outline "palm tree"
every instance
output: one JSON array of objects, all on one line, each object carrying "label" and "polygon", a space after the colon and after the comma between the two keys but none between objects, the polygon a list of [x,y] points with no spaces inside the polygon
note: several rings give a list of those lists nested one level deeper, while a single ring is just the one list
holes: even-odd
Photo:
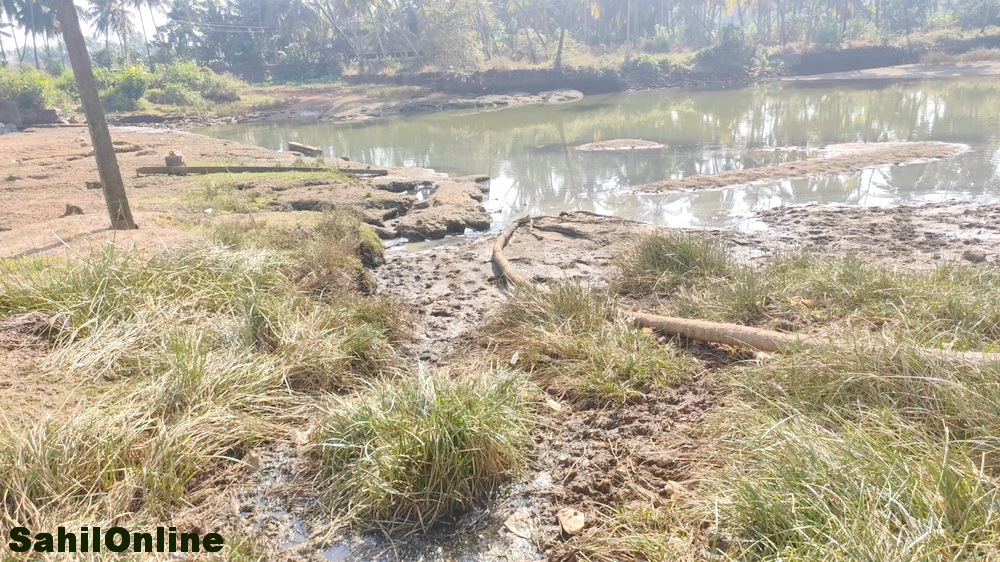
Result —
[{"label": "palm tree", "polygon": [[108,49],[110,45],[110,35],[114,34],[118,36],[122,47],[125,63],[129,63],[128,37],[135,33],[135,27],[130,16],[127,4],[122,0],[91,0],[91,8],[85,12],[95,31],[105,37],[105,48]]},{"label": "palm tree", "polygon": [[144,5],[148,10],[151,21],[154,21],[154,9],[165,7],[168,0],[127,0],[128,5],[136,9],[139,15],[139,19],[146,50],[148,64],[152,67],[152,60],[149,42],[149,37],[147,34],[144,21],[141,14],[141,9]]},{"label": "palm tree", "polygon": [[56,30],[55,12],[51,0],[4,0],[4,5],[9,17],[12,15],[18,26],[31,34],[33,55],[36,68],[40,68],[37,47],[37,36],[40,32],[45,38]]}]

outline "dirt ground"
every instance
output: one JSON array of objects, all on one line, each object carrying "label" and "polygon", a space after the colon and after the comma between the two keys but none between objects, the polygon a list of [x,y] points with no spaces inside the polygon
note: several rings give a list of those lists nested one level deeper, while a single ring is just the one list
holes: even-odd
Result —
[{"label": "dirt ground", "polygon": [[533,104],[554,104],[580,100],[584,95],[577,90],[558,89],[536,93],[515,93],[474,96],[460,96],[441,93],[418,87],[395,86],[353,86],[317,85],[313,86],[274,87],[262,89],[263,93],[291,100],[288,106],[282,109],[241,116],[240,121],[264,121],[306,119],[333,122],[360,122],[394,115],[457,109],[488,109]]},{"label": "dirt ground", "polygon": [[[456,233],[489,229],[489,215],[482,206],[486,176],[451,177],[418,168],[393,168],[386,176],[355,179],[303,174],[215,174],[208,176],[136,176],[137,167],[163,166],[165,154],[172,149],[181,151],[188,165],[330,165],[345,169],[369,167],[341,160],[328,164],[284,152],[277,152],[184,132],[132,127],[112,128],[118,161],[139,229],[131,232],[109,232],[102,192],[99,188],[99,178],[85,127],[32,128],[23,132],[0,136],[0,151],[4,163],[0,177],[0,247],[0,256],[8,257],[80,245],[98,246],[108,239],[141,245],[166,244],[188,236],[188,229],[177,229],[178,222],[191,226],[203,222],[217,211],[205,192],[220,191],[214,197],[232,205],[241,202],[225,190],[235,190],[251,203],[236,212],[308,211],[334,207],[353,208],[386,239],[404,235],[411,240],[433,239]],[[81,214],[67,214],[67,204],[80,208]]]},{"label": "dirt ground", "polygon": [[941,64],[914,64],[840,72],[783,78],[782,81],[805,82],[840,81],[861,80],[916,80],[940,78],[951,78],[967,76],[983,76],[1000,75],[1000,62],[994,61],[979,61],[977,62]]}]

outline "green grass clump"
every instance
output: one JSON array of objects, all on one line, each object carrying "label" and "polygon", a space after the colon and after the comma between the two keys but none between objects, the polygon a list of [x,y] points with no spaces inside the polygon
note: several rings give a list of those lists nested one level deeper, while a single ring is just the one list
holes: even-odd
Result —
[{"label": "green grass clump", "polygon": [[64,318],[63,334],[81,338],[101,325],[124,322],[146,313],[179,306],[179,314],[196,310],[208,313],[231,313],[247,290],[268,291],[287,290],[288,282],[280,273],[282,257],[272,252],[228,252],[214,246],[197,244],[177,250],[171,250],[147,257],[138,252],[109,247],[84,260],[44,259],[6,264],[0,275],[0,313],[5,315],[40,310],[52,311]]},{"label": "green grass clump", "polygon": [[721,243],[702,234],[679,230],[660,230],[644,237],[628,252],[623,256],[619,263],[622,270],[621,289],[628,292],[670,291],[695,279],[716,279],[730,276],[737,268],[735,262]]},{"label": "green grass clump", "polygon": [[653,334],[635,327],[619,313],[614,301],[596,291],[578,284],[562,284],[554,287],[549,293],[527,290],[517,290],[501,308],[486,330],[486,343],[508,357],[518,353],[518,367],[523,369],[542,385],[568,391],[580,398],[593,399],[603,403],[622,404],[636,395],[675,383],[696,373],[699,367],[696,362],[684,356],[675,348],[658,344]]},{"label": "green grass clump", "polygon": [[836,257],[795,254],[780,255],[759,267],[741,263],[731,257],[722,243],[706,235],[672,231],[648,235],[620,260],[621,276],[617,289],[628,294],[655,295],[664,300],[660,311],[668,315],[781,327],[793,331],[818,326],[861,328],[876,331],[888,330],[902,333],[929,346],[961,350],[970,349],[991,350],[1000,344],[1000,308],[994,296],[1000,288],[1000,273],[995,267],[980,265],[942,264],[929,271],[908,271],[875,263],[856,256]]},{"label": "green grass clump", "polygon": [[216,474],[241,465],[247,452],[284,438],[292,428],[308,424],[322,395],[353,390],[366,381],[399,367],[396,345],[403,334],[397,306],[385,300],[345,290],[319,298],[303,291],[290,275],[296,265],[288,253],[272,248],[234,248],[208,243],[197,243],[153,254],[110,246],[92,256],[5,261],[0,276],[0,316],[43,310],[52,316],[52,350],[38,366],[85,382],[88,377],[104,377],[95,400],[23,429],[5,425],[0,411],[0,529],[9,523],[44,529],[75,521],[110,522],[126,525],[163,521],[180,505],[211,494]]},{"label": "green grass clump", "polygon": [[998,446],[1000,438],[1000,366],[964,362],[922,349],[912,343],[870,338],[839,347],[818,348],[739,366],[729,374],[735,390],[733,407],[715,415],[721,458],[732,459],[724,469],[706,473],[704,490],[719,511],[722,553],[736,560],[780,557],[793,560],[839,559],[852,560],[989,559],[1000,554],[1000,491]]},{"label": "green grass clump", "polygon": [[[199,184],[185,192],[183,198],[187,204],[200,208],[211,209],[213,213],[238,213],[242,214],[251,213],[260,209],[274,198],[269,195],[265,195],[255,190],[245,189],[240,181],[229,174],[211,174],[205,178],[201,178]],[[217,178],[224,175],[224,179]]]},{"label": "green grass clump", "polygon": [[288,256],[290,263],[287,273],[303,290],[321,295],[342,291],[347,288],[370,292],[375,288],[374,278],[366,268],[376,267],[384,262],[384,246],[372,228],[350,213],[330,210],[319,215],[319,219],[312,223],[286,227],[269,226],[266,222],[251,220],[242,221],[230,220],[213,225],[210,236],[225,245],[236,248],[260,248],[278,251]]},{"label": "green grass clump", "polygon": [[942,440],[945,432],[953,438],[968,439],[1000,435],[1000,362],[978,363],[960,360],[925,350],[912,343],[876,338],[850,340],[839,346],[815,347],[806,352],[775,357],[770,361],[739,366],[732,374],[742,386],[804,412],[835,409],[848,417],[860,407],[891,410],[910,424]]},{"label": "green grass clump", "polygon": [[210,349],[197,340],[176,339],[163,357],[164,370],[156,375],[115,385],[96,404],[78,409],[65,418],[44,422],[25,429],[3,428],[0,432],[0,498],[0,521],[42,529],[73,520],[109,521],[113,518],[160,518],[172,507],[203,488],[205,476],[218,467],[240,462],[241,453],[285,431],[280,427],[304,415],[303,402],[287,392],[281,371],[272,361],[239,351]]},{"label": "green grass clump", "polygon": [[322,502],[345,519],[379,525],[392,532],[428,529],[437,520],[469,507],[519,470],[530,441],[531,411],[516,374],[502,373],[471,379],[456,380],[443,373],[419,373],[376,384],[357,397],[335,401],[321,424],[323,438],[319,452],[323,472],[321,486],[330,491]]},{"label": "green grass clump", "polygon": [[742,414],[750,419],[739,440],[749,453],[744,463],[718,477],[722,496],[720,520],[731,535],[727,556],[735,559],[848,560],[987,559],[1000,555],[1000,497],[995,476],[984,470],[983,459],[971,442],[932,439],[890,410],[871,410],[856,419],[845,419],[832,409],[817,415],[803,415],[794,411],[774,410],[757,416],[748,412]]}]

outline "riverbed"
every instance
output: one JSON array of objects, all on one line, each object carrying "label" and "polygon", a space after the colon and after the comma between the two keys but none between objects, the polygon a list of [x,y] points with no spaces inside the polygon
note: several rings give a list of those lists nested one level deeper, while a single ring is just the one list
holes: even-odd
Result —
[{"label": "riverbed", "polygon": [[[652,90],[595,96],[563,104],[397,116],[352,125],[296,121],[228,125],[198,129],[203,134],[282,151],[290,140],[322,147],[326,161],[342,157],[377,166],[420,166],[451,174],[488,174],[491,179],[486,203],[492,214],[494,233],[520,216],[576,211],[608,214],[661,226],[761,228],[752,213],[786,205],[810,203],[876,206],[955,200],[985,203],[1000,199],[1000,155],[1000,77],[985,76],[909,82],[773,83],[726,91]],[[771,181],[686,193],[635,193],[629,188],[653,182],[753,168],[817,157],[819,149],[831,144],[893,142],[934,141],[968,144],[972,150],[945,160],[896,166],[895,162],[848,173]],[[665,145],[657,150],[579,151],[578,145],[620,138],[648,140]]]}]

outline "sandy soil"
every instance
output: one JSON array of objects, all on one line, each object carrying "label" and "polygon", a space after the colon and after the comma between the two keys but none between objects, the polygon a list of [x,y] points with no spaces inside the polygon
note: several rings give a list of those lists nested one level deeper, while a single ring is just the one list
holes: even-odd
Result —
[{"label": "sandy soil", "polygon": [[333,122],[357,122],[395,115],[456,109],[483,109],[509,107],[519,105],[564,103],[581,99],[584,94],[575,90],[558,89],[534,94],[520,92],[474,96],[455,96],[416,87],[398,87],[317,85],[313,86],[281,87],[261,89],[266,93],[290,99],[289,105],[281,110],[257,113],[241,117],[239,121],[265,121],[306,119]]},{"label": "sandy soil", "polygon": [[581,145],[575,148],[580,151],[607,151],[630,150],[639,150],[662,149],[664,145],[656,142],[640,139],[614,139]]},{"label": "sandy soil", "polygon": [[[108,232],[102,190],[88,188],[87,183],[100,181],[90,150],[86,128],[32,128],[24,132],[0,136],[0,150],[4,164],[0,179],[0,207],[5,211],[0,217],[0,257],[64,248],[68,245],[95,247],[109,239],[143,246],[165,244],[190,236],[172,225],[177,221],[199,223],[210,219],[204,212],[211,206],[197,200],[197,193],[213,185],[237,189],[260,204],[245,211],[310,211],[333,207],[348,207],[354,209],[384,237],[393,238],[404,234],[411,240],[441,238],[447,234],[464,232],[467,228],[482,230],[489,228],[489,215],[482,206],[485,176],[451,177],[416,168],[391,169],[389,176],[354,181],[296,176],[240,174],[180,177],[160,176],[135,176],[136,167],[163,166],[163,156],[171,149],[181,150],[188,164],[291,165],[297,156],[183,132],[132,127],[112,128],[118,160],[139,229],[131,232]],[[337,160],[334,165],[344,168],[368,167],[361,164]],[[64,217],[68,204],[81,208],[82,214]]]},{"label": "sandy soil", "polygon": [[861,80],[918,80],[940,78],[950,78],[970,76],[985,76],[1000,75],[1000,61],[981,61],[979,62],[943,64],[913,64],[879,68],[782,78],[781,81],[802,82],[815,82]]},{"label": "sandy soil", "polygon": [[760,182],[778,181],[788,179],[855,172],[863,169],[916,163],[951,157],[969,150],[968,145],[936,142],[892,142],[888,143],[857,143],[830,145],[819,150],[816,157],[760,167],[721,172],[716,174],[701,174],[649,183],[633,187],[632,192],[665,192],[688,191],[703,189],[717,189]]}]

